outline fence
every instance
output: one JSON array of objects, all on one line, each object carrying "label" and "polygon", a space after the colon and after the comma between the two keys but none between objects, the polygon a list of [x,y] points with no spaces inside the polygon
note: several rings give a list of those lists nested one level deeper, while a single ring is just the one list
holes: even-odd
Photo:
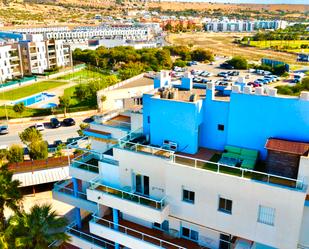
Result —
[{"label": "fence", "polygon": [[[69,165],[68,159],[67,155],[62,157],[56,158],[50,158],[43,160],[32,160],[16,163],[9,164],[8,168],[9,170],[15,172],[13,173],[18,173],[33,172],[39,170],[49,169],[53,168],[64,167]],[[72,155],[71,158],[73,157]]]}]

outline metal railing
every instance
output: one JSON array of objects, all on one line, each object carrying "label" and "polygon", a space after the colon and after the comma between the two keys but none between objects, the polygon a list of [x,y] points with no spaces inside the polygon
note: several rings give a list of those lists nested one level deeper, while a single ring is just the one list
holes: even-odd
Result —
[{"label": "metal railing", "polygon": [[100,182],[100,177],[96,177],[96,178],[90,181],[90,185],[89,189],[103,192],[109,195],[111,195],[121,199],[126,200],[145,206],[159,210],[161,210],[167,205],[166,201],[166,197],[162,198],[161,200],[157,200],[153,198],[140,195],[133,192],[128,191],[124,189],[109,186],[104,184]]},{"label": "metal railing", "polygon": [[186,248],[159,238],[147,234],[136,230],[113,222],[103,218],[101,218],[95,215],[92,215],[93,219],[89,222],[92,222],[109,228],[117,231],[126,235],[134,237],[146,242],[149,243],[160,246],[162,248],[164,248],[186,249]]},{"label": "metal railing", "polygon": [[69,235],[79,237],[77,238],[83,239],[91,243],[102,247],[108,249],[114,249],[115,247],[116,246],[112,243],[106,241],[90,234],[83,232],[75,228],[76,227],[76,223],[74,222],[67,226],[66,231]]},{"label": "metal railing", "polygon": [[161,148],[162,147],[156,147],[149,145],[145,145],[140,143],[130,142],[133,140],[143,136],[142,128],[140,128],[136,130],[131,132],[118,140],[118,144],[119,148],[120,148],[132,151],[145,153],[153,155],[170,159],[172,159],[172,155],[174,154],[174,151],[169,150]]},{"label": "metal railing", "polygon": [[99,173],[99,169],[98,165],[94,165],[89,163],[86,163],[90,161],[91,160],[95,160],[99,161],[101,157],[101,154],[95,154],[91,152],[87,152],[80,155],[73,159],[72,160],[71,166],[77,168],[78,168],[92,172],[97,173]]},{"label": "metal railing", "polygon": [[[54,185],[53,191],[60,192],[58,193],[63,193],[67,195],[74,196],[74,197],[82,199],[87,200],[87,196],[86,193],[85,193],[78,191],[75,196],[75,193],[74,195],[73,182],[69,179],[65,180],[63,180],[56,183]],[[71,185],[72,187],[72,188],[67,186]]]},{"label": "metal railing", "polygon": [[118,128],[123,128],[130,129],[131,127],[131,123],[129,122],[114,120],[110,119],[112,120],[107,120],[101,123],[104,125]]},{"label": "metal railing", "polygon": [[271,174],[253,170],[239,167],[237,167],[199,159],[176,154],[172,155],[172,163],[179,164],[191,167],[205,170],[223,174],[236,176],[238,177],[250,179],[258,181],[292,188],[300,190],[304,189],[304,184],[302,180],[294,179],[286,177]]}]

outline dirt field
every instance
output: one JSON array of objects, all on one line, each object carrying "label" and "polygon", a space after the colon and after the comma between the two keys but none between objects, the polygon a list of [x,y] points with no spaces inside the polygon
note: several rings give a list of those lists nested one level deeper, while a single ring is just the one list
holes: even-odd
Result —
[{"label": "dirt field", "polygon": [[160,2],[162,3],[154,2],[150,2],[147,6],[154,8],[159,7],[163,10],[186,10],[190,9],[199,10],[215,10],[219,9],[223,10],[227,12],[238,10],[255,10],[260,11],[264,10],[271,11],[275,11],[279,10],[293,12],[295,11],[300,12],[304,12],[309,11],[309,5],[291,4],[242,4],[220,3],[198,2],[192,3],[194,2],[177,2],[177,4],[174,2]]},{"label": "dirt field", "polygon": [[233,43],[234,39],[242,36],[244,34],[230,33],[212,33],[200,32],[198,33],[191,33],[169,34],[167,38],[167,41],[174,45],[185,45],[192,44],[196,47],[200,47],[211,50],[214,54],[222,56],[231,56],[240,55],[245,57],[251,61],[258,61],[262,58],[267,58],[284,61],[288,63],[295,64],[297,56],[293,54],[282,52],[278,52],[267,49],[261,49],[253,47],[248,47]]}]

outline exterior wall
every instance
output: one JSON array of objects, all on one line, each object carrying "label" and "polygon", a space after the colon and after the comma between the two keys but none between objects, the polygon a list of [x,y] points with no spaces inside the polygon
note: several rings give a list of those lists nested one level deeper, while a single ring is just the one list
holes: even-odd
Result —
[{"label": "exterior wall", "polygon": [[[303,180],[306,185],[308,186],[309,184],[309,156],[302,156],[300,159],[298,174],[297,180]],[[309,187],[307,190],[307,194],[309,194]]]},{"label": "exterior wall", "polygon": [[[207,90],[207,94],[206,98],[203,102],[203,107],[204,119],[202,125],[202,129],[200,141],[200,146],[214,149],[218,150],[222,150],[226,144],[228,127],[229,107],[229,102],[224,101],[212,100],[213,96],[212,95],[213,91]],[[218,125],[220,124],[224,125],[224,131],[218,130]]]},{"label": "exterior wall", "polygon": [[118,166],[102,162],[99,162],[99,168],[100,176],[102,177],[104,184],[106,184],[110,186],[116,186],[114,187],[120,186],[119,168]]},{"label": "exterior wall", "polygon": [[229,110],[228,129],[227,144],[232,145],[259,150],[263,159],[265,159],[267,152],[265,148],[266,139],[273,137],[295,141],[309,141],[309,101],[301,100],[297,98],[284,98],[237,93],[232,93]]},{"label": "exterior wall", "polygon": [[0,81],[3,82],[7,79],[12,78],[11,68],[10,63],[10,59],[9,61],[10,56],[9,51],[11,46],[0,46]]},{"label": "exterior wall", "polygon": [[309,246],[309,238],[308,234],[309,224],[309,206],[305,206],[303,214],[302,224],[301,229],[299,241],[299,245],[300,244],[303,246],[308,248]]},{"label": "exterior wall", "polygon": [[[305,193],[260,183],[231,176],[219,174],[203,170],[198,170],[183,166],[169,164],[166,168],[165,174],[166,184],[166,193],[169,198],[171,216],[185,220],[254,241],[273,246],[277,248],[284,249],[296,248],[299,236],[300,227],[304,205],[304,201]],[[274,226],[263,224],[257,222],[259,205],[275,208],[275,219]],[[218,211],[218,206],[219,196],[229,199],[233,201],[232,215]],[[182,189],[184,188],[195,192],[195,204],[187,203],[182,201]]]},{"label": "exterior wall", "polygon": [[178,151],[195,154],[198,150],[199,126],[201,124],[202,110],[202,101],[200,100],[196,102],[186,102],[152,98],[151,100],[150,115],[150,138],[151,144],[162,146],[164,140],[168,140],[178,144]]}]

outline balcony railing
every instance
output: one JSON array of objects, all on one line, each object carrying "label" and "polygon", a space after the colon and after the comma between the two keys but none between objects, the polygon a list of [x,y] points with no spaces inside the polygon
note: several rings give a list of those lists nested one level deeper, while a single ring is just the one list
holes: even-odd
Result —
[{"label": "balcony railing", "polygon": [[132,151],[145,153],[157,156],[166,158],[171,159],[174,153],[173,151],[161,148],[143,144],[146,141],[141,141],[141,143],[136,142],[132,142],[132,141],[142,137],[143,135],[142,130],[141,128],[137,130],[130,133],[123,137],[118,140],[118,146],[123,149]]},{"label": "balcony railing", "polygon": [[253,170],[232,166],[218,163],[199,159],[189,157],[180,155],[173,154],[172,160],[175,164],[179,164],[195,168],[214,172],[219,173],[250,179],[271,184],[279,185],[296,189],[301,190],[304,188],[304,184],[302,180],[294,179],[281,176],[275,175]]},{"label": "balcony railing", "polygon": [[72,222],[66,229],[66,233],[71,234],[69,235],[75,236],[79,238],[87,241],[95,245],[97,245],[103,248],[110,249],[114,249],[115,247],[115,245],[114,244],[101,239],[88,233],[83,232],[79,230],[76,228],[77,226],[75,222]]},{"label": "balcony railing", "polygon": [[127,189],[118,188],[109,186],[104,184],[100,182],[100,177],[98,177],[90,181],[90,185],[89,189],[99,191],[109,195],[111,195],[121,199],[136,203],[140,205],[141,205],[159,210],[161,210],[167,205],[166,201],[166,197],[162,198],[161,200],[157,200],[150,197],[143,196],[127,190]]},{"label": "balcony railing", "polygon": [[[82,199],[87,200],[87,196],[86,193],[80,192],[78,191],[76,195],[74,194],[73,185],[72,181],[70,180],[63,180],[54,184],[54,186],[53,190],[57,192],[63,193],[67,195],[74,196],[74,197]],[[70,186],[72,187],[69,187]]]},{"label": "balcony railing", "polygon": [[158,246],[162,248],[164,248],[187,249],[183,247],[178,245],[147,234],[136,230],[113,222],[103,218],[101,218],[95,215],[93,215],[93,219],[89,222],[97,223],[98,224],[114,230],[120,233],[122,233],[129,236],[137,238],[148,243],[150,243]]},{"label": "balcony railing", "polygon": [[72,160],[72,162],[71,166],[74,167],[86,170],[91,172],[98,173],[99,173],[99,169],[98,164],[100,157],[99,155],[89,152],[83,153],[85,154],[80,155]]}]

